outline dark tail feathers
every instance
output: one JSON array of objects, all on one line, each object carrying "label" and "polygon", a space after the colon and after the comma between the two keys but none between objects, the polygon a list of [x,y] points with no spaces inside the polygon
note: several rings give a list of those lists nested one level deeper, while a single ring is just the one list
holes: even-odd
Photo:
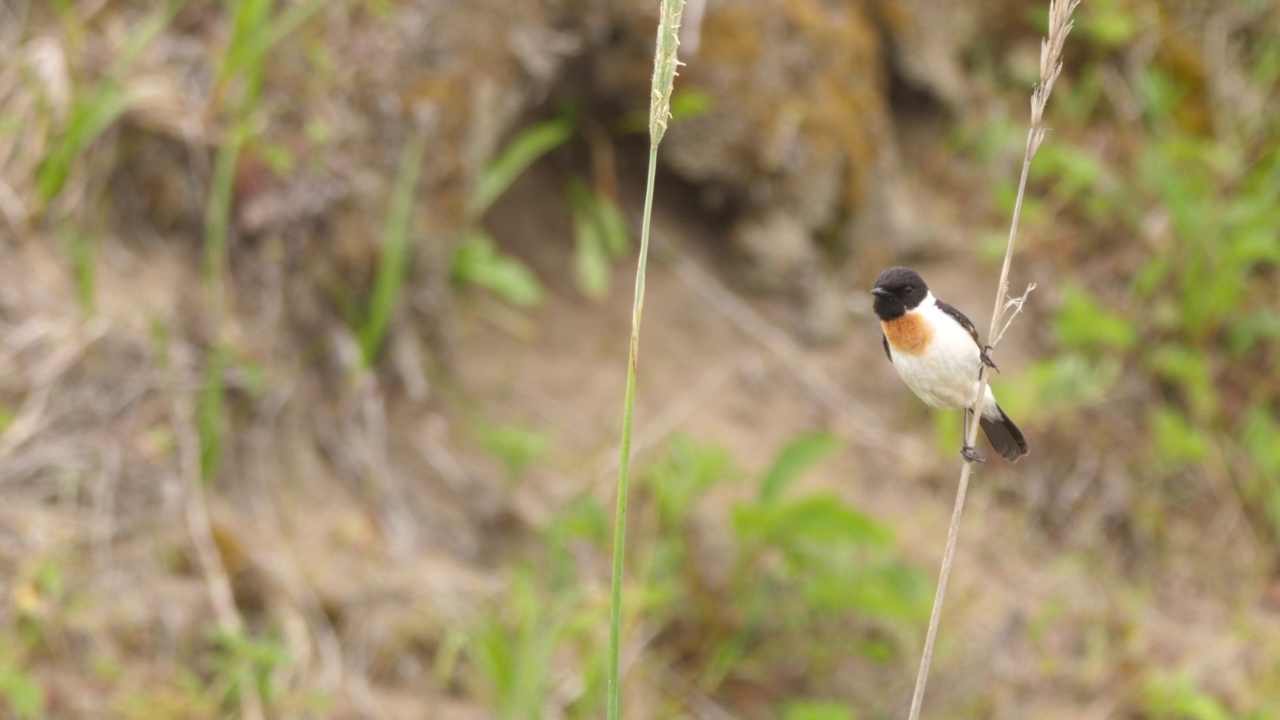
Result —
[{"label": "dark tail feathers", "polygon": [[980,418],[980,424],[990,443],[999,454],[1011,462],[1015,462],[1029,452],[1027,443],[1022,433],[998,405],[999,419],[989,419],[984,416]]}]

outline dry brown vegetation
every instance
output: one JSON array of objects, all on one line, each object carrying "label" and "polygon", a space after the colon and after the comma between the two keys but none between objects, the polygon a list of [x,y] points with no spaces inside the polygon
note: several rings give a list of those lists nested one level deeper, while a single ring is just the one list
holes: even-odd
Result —
[{"label": "dry brown vegetation", "polygon": [[[67,718],[599,716],[607,625],[607,526],[629,317],[628,260],[585,261],[573,222],[613,201],[634,218],[642,168],[628,112],[645,107],[655,9],[640,1],[2,0],[0,25],[0,716]],[[998,271],[985,238],[1006,226],[1043,3],[967,3],[940,22],[925,1],[697,3],[659,192],[636,417],[638,484],[628,597],[624,708],[630,717],[876,718],[904,713],[950,503],[956,418],[931,419],[894,381],[864,304],[864,286],[884,264],[911,263],[950,301],[979,317]],[[1085,0],[1048,119],[1052,134],[1037,162],[1013,287],[1040,286],[1001,349],[1000,397],[1031,438],[1034,455],[1015,467],[983,466],[972,488],[925,717],[1272,718],[1280,711],[1280,382],[1280,259],[1279,11],[1266,2],[1201,5],[1170,0]],[[488,204],[475,201],[495,165],[545,120],[555,141]],[[563,189],[575,179],[591,190],[578,206]]]}]

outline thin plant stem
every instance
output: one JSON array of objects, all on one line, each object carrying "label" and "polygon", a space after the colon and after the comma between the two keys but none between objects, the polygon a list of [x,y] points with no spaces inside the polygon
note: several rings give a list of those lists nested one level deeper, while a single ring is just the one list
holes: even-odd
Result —
[{"label": "thin plant stem", "polygon": [[[1031,96],[1031,118],[1014,210],[988,334],[992,349],[1003,333],[1002,324],[1008,300],[1008,280],[1031,163],[1047,133],[1043,125],[1043,113],[1053,86],[1061,70],[1061,57],[1063,45],[1072,25],[1071,16],[1080,0],[1050,0],[1048,34],[1042,42],[1040,64],[1040,79]],[[909,720],[919,720],[927,679],[936,641],[940,618],[958,540],[959,528],[973,464],[966,459],[962,467],[932,610],[912,699]],[[984,363],[980,363],[977,394],[977,406],[965,426],[965,445],[971,448],[976,441],[981,417],[981,405],[986,393],[990,368]],[[1022,309],[1022,303],[1016,303],[1015,315]]]},{"label": "thin plant stem", "polygon": [[[966,461],[962,469],[935,596],[933,604],[921,661],[917,675],[910,713],[910,720],[918,720],[922,704],[929,669],[931,664],[943,602],[949,580],[953,557],[958,541],[958,533],[970,476],[972,463]],[[971,445],[975,438],[966,430],[966,442]]]},{"label": "thin plant stem", "polygon": [[633,328],[631,336],[625,394],[620,463],[616,498],[613,566],[612,571],[610,645],[609,660],[610,666],[608,708],[607,717],[612,720],[619,717],[618,700],[619,696],[618,673],[620,662],[622,603],[622,586],[630,465],[633,414],[640,327],[644,296],[645,270],[648,246],[653,189],[655,180],[657,145],[651,146],[646,193],[633,313]]},{"label": "thin plant stem", "polygon": [[677,56],[679,24],[685,0],[663,0],[657,34],[649,121],[650,147],[639,254],[637,265],[623,414],[623,419],[616,501],[610,613],[610,640],[607,679],[607,720],[619,720],[621,634],[622,630],[622,595],[633,416],[641,321],[644,301],[646,271],[658,149],[670,116],[670,99],[678,64]]}]

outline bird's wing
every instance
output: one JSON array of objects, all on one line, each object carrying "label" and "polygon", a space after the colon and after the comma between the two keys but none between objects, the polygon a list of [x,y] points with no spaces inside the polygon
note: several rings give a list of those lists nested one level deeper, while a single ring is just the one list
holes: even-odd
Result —
[{"label": "bird's wing", "polygon": [[962,327],[966,329],[976,344],[980,346],[977,330],[973,323],[960,311],[954,307],[944,302],[938,300],[935,305],[943,312],[958,322]]},{"label": "bird's wing", "polygon": [[882,332],[882,340],[885,353],[887,358],[892,362],[892,356],[890,352],[890,348],[886,337]]},{"label": "bird's wing", "polygon": [[974,342],[979,348],[979,355],[982,362],[998,372],[998,367],[988,354],[990,347],[983,347],[979,341],[976,328],[972,322],[960,311],[956,308],[942,301],[936,301],[936,306],[946,314],[957,321],[963,328],[967,330]]}]

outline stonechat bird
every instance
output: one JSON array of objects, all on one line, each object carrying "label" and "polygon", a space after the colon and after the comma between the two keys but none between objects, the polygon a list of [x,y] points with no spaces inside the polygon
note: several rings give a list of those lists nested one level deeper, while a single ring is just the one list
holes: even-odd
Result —
[{"label": "stonechat bird", "polygon": [[[874,310],[881,322],[884,350],[902,380],[925,403],[936,408],[965,410],[966,433],[971,412],[980,411],[980,425],[994,449],[1003,457],[1014,462],[1028,453],[1028,445],[1021,431],[998,405],[988,384],[982,402],[978,403],[979,374],[983,363],[996,368],[979,341],[975,325],[956,308],[935,298],[919,274],[906,267],[892,267],[880,274],[871,292],[874,296]],[[983,457],[972,447],[962,441],[962,454],[969,462],[983,462]]]}]

